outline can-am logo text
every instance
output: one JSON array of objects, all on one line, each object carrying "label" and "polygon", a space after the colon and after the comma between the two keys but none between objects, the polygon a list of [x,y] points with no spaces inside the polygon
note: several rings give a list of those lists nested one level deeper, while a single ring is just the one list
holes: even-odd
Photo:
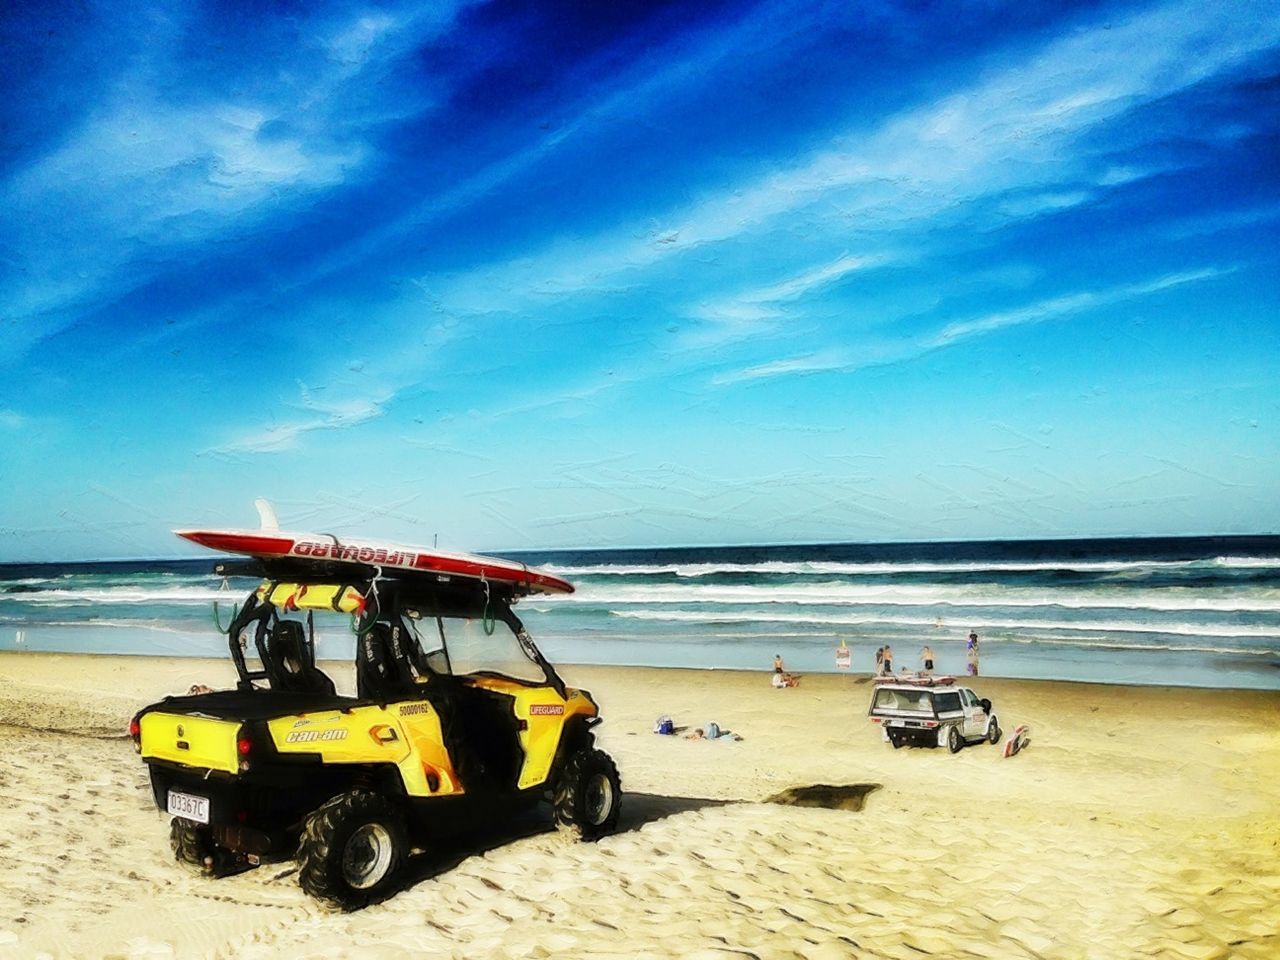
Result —
[{"label": "can-am logo text", "polygon": [[291,731],[285,738],[285,743],[300,743],[318,741],[334,741],[347,739],[347,729],[331,729],[322,731],[316,730]]}]

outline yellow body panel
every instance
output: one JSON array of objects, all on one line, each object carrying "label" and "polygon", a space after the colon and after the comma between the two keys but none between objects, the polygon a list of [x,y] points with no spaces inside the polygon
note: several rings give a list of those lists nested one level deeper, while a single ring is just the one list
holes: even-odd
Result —
[{"label": "yellow body panel", "polygon": [[140,718],[140,740],[141,752],[144,759],[154,758],[192,766],[234,773],[238,770],[237,738],[242,724],[238,721],[149,711]]},{"label": "yellow body panel", "polygon": [[584,692],[571,688],[566,689],[567,697],[563,699],[549,686],[530,687],[504,678],[477,676],[466,678],[471,685],[511,696],[515,699],[514,709],[517,719],[525,721],[526,728],[519,735],[525,758],[517,784],[521,790],[543,784],[547,780],[565,724],[574,716],[594,717],[599,713],[596,705]]},{"label": "yellow body panel", "polygon": [[[447,796],[465,792],[444,742],[439,714],[424,697],[381,705],[371,704],[279,717],[267,721],[268,732],[277,752],[283,755],[318,755],[325,764],[391,764],[397,767],[408,795],[416,797]],[[569,688],[563,700],[550,686],[530,686],[500,677],[472,676],[462,678],[468,685],[512,697],[514,715],[523,728],[518,734],[524,757],[517,784],[519,789],[534,788],[546,782],[567,722],[574,717],[595,717],[599,709],[584,692]],[[252,767],[255,760],[253,749],[244,759],[236,752],[241,722],[153,711],[140,717],[142,756],[236,774],[242,759]]]},{"label": "yellow body panel", "polygon": [[[399,768],[407,793],[412,796],[436,796],[462,793],[461,785],[444,745],[438,714],[427,701],[416,700],[384,705],[363,705],[344,711],[332,710],[269,720],[268,728],[278,753],[319,755],[326,764],[391,763]],[[430,774],[435,774],[436,787],[432,790]]]},{"label": "yellow body panel", "polygon": [[[346,711],[333,710],[275,719],[267,723],[273,741],[279,753],[319,755],[326,764],[392,763],[398,767],[408,795],[420,797],[453,795],[465,792],[443,740],[439,714],[424,698],[388,704],[359,706]],[[547,780],[566,722],[573,716],[595,717],[599,709],[583,692],[570,689],[563,700],[549,687],[533,687],[496,677],[467,677],[468,684],[513,697],[515,718],[526,722],[518,737],[525,756],[517,784],[520,789],[534,788]]]}]

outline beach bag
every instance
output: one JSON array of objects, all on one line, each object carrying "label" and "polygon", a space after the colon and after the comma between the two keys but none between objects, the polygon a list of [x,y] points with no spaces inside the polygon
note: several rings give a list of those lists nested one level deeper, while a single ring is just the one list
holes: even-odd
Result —
[{"label": "beach bag", "polygon": [[655,722],[654,733],[662,735],[670,735],[674,734],[674,722],[672,718],[668,716],[662,716]]},{"label": "beach bag", "polygon": [[713,721],[709,721],[704,728],[704,735],[706,739],[716,739],[720,736],[721,732],[718,724]]}]

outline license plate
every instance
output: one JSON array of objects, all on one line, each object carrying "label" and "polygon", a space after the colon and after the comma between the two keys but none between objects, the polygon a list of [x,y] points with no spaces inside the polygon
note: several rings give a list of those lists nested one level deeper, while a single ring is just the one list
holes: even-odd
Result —
[{"label": "license plate", "polygon": [[195,796],[179,792],[171,789],[168,793],[167,812],[172,815],[203,824],[209,824],[209,798]]},{"label": "license plate", "polygon": [[889,720],[885,722],[888,726],[895,727],[906,727],[906,721],[902,720]]}]

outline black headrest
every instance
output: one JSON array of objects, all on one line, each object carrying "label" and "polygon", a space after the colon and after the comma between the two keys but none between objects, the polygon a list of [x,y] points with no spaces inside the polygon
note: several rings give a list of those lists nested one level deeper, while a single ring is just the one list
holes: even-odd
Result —
[{"label": "black headrest", "polygon": [[304,626],[299,621],[281,620],[273,627],[272,636],[273,645],[281,655],[287,652],[294,653],[302,651],[305,645],[305,633]]}]

